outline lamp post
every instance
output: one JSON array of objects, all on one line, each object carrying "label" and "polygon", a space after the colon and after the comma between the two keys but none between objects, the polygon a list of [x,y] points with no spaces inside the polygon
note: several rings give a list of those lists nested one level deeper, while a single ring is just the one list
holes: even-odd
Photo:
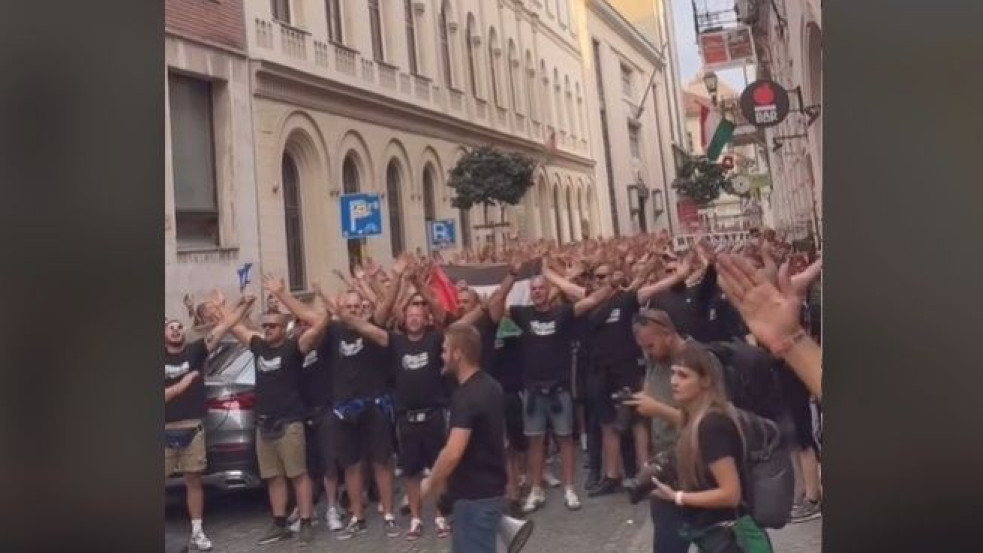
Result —
[{"label": "lamp post", "polygon": [[703,81],[713,104],[716,106],[718,101],[717,97],[718,87],[718,77],[715,72],[711,71],[704,74]]}]

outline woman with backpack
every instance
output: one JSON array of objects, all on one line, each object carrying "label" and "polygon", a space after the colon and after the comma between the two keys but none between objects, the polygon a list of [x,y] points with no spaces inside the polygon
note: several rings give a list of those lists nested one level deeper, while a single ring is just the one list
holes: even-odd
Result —
[{"label": "woman with backpack", "polygon": [[772,549],[766,533],[747,512],[747,475],[745,438],[738,412],[727,399],[723,376],[709,353],[697,344],[688,344],[672,361],[671,387],[674,401],[680,408],[680,431],[675,453],[675,482],[657,482],[653,495],[682,507],[685,521],[682,535],[696,545],[701,553],[771,553]]}]

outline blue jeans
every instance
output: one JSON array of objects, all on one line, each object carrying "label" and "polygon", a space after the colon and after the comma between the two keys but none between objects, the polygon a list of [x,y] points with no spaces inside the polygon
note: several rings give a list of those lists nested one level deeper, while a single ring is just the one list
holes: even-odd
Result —
[{"label": "blue jeans", "polygon": [[680,536],[679,531],[684,522],[682,510],[672,503],[654,498],[651,502],[651,514],[654,527],[653,553],[687,553],[689,548],[689,542]]},{"label": "blue jeans", "polygon": [[453,509],[452,542],[451,552],[456,553],[496,553],[497,547],[498,530],[504,507],[504,497],[471,500],[461,499],[455,501]]}]

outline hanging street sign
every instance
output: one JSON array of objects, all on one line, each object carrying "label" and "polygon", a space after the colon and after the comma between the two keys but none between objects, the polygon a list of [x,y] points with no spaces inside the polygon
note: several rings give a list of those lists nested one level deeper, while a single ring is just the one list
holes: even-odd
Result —
[{"label": "hanging street sign", "polygon": [[770,80],[758,80],[748,85],[742,93],[740,99],[741,112],[750,124],[760,128],[772,127],[782,122],[787,116],[790,110],[790,102],[788,92],[779,84]]}]

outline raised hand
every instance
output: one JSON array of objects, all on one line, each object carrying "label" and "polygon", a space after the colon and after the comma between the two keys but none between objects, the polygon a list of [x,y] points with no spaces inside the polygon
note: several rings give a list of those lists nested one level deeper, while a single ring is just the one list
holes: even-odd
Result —
[{"label": "raised hand", "polygon": [[748,258],[732,255],[723,255],[718,260],[718,284],[734,307],[738,310],[757,341],[772,351],[801,330],[799,319],[802,301],[790,290],[785,294],[769,281],[764,269],[756,269]]},{"label": "raised hand", "polygon": [[800,301],[805,300],[810,286],[820,274],[822,266],[822,260],[820,257],[801,272],[793,276],[789,275],[791,262],[787,261],[783,263],[778,272],[777,279],[780,290],[787,295],[792,295]]},{"label": "raised hand", "polygon": [[264,288],[273,295],[278,295],[285,292],[285,284],[283,279],[269,274],[265,275],[263,280]]},{"label": "raised hand", "polygon": [[218,288],[213,290],[211,297],[211,303],[217,307],[224,307],[226,304],[226,299],[224,295]]}]

